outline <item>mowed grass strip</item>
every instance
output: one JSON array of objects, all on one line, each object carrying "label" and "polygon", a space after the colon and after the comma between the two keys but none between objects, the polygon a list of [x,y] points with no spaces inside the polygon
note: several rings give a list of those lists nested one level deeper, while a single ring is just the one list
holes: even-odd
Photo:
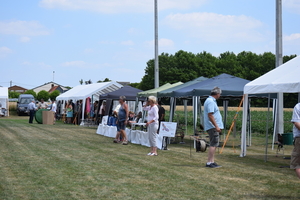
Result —
[{"label": "mowed grass strip", "polygon": [[[112,143],[112,139],[96,134],[96,129],[92,128],[68,125],[59,122],[55,125],[28,124],[28,117],[0,118],[0,199],[300,199],[300,193],[298,189],[299,181],[292,170],[278,167],[289,165],[289,160],[284,160],[282,156],[276,157],[274,152],[270,152],[268,163],[264,161],[264,138],[258,136],[252,140],[257,144],[250,147],[246,158],[239,158],[239,148],[232,149],[231,142],[238,143],[238,139],[231,139],[222,154],[216,154],[216,161],[224,167],[216,169],[205,168],[207,153],[196,153],[194,149],[190,152],[190,144],[181,145],[177,144],[169,145],[169,151],[159,151],[159,156],[146,156],[149,150],[148,148],[140,145],[130,144],[126,146]],[[290,155],[291,146],[286,146],[285,154]]]}]

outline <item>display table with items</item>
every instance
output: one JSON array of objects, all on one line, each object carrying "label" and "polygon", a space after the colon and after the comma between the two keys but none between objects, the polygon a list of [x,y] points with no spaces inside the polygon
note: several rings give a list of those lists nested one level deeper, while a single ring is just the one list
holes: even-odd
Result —
[{"label": "display table with items", "polygon": [[[134,144],[140,144],[144,146],[150,147],[150,145],[148,133],[146,127],[145,128],[146,123],[133,123],[132,125],[131,123],[131,128],[126,128],[126,132],[128,141]],[[174,137],[176,130],[176,123],[170,122],[163,122],[164,124],[160,129],[160,134],[157,135],[156,139],[157,147],[158,149],[162,149],[163,143],[163,137]],[[112,124],[108,125],[107,123],[110,120],[108,116],[104,116],[102,120],[102,122],[98,127],[96,133],[104,136],[114,138],[116,137],[117,129],[116,125]]]}]

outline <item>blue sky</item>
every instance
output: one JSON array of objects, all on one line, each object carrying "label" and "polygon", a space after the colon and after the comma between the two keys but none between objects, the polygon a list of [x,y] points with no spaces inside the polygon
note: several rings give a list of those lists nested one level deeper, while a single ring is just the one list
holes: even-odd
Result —
[{"label": "blue sky", "polygon": [[[154,0],[10,0],[0,0],[0,64],[1,68],[0,79],[0,85],[8,87],[11,80],[14,85],[19,85],[29,89],[53,80],[53,72],[54,70],[54,81],[65,86],[73,87],[79,84],[79,79],[96,81],[106,78],[117,81],[140,82],[143,76],[147,61],[154,57]],[[159,15],[159,55],[163,52],[172,54],[180,50],[196,53],[207,51],[216,56],[226,51],[237,53],[244,51],[251,51],[256,53],[275,52],[275,0],[158,0]],[[300,0],[283,0],[283,55],[300,54]]]}]

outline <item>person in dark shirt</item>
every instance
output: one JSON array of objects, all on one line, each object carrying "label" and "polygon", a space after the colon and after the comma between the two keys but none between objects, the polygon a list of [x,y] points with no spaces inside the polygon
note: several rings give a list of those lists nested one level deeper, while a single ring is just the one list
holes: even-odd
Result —
[{"label": "person in dark shirt", "polygon": [[160,101],[158,101],[158,107],[159,111],[158,109],[159,121],[158,119],[159,123],[158,130],[159,133],[159,129],[160,127],[161,121],[165,121],[165,110],[163,106],[162,108],[162,102]]}]

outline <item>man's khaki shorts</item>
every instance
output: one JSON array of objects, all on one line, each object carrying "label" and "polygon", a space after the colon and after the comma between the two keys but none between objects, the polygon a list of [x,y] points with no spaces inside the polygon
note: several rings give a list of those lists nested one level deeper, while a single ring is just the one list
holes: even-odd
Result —
[{"label": "man's khaki shorts", "polygon": [[290,168],[292,169],[296,169],[300,168],[300,138],[295,138],[294,147],[294,148],[291,155],[291,159]]},{"label": "man's khaki shorts", "polygon": [[208,135],[209,134],[210,143],[210,147],[218,147],[219,145],[219,132],[217,132],[215,128],[213,128],[208,130],[207,131]]}]

